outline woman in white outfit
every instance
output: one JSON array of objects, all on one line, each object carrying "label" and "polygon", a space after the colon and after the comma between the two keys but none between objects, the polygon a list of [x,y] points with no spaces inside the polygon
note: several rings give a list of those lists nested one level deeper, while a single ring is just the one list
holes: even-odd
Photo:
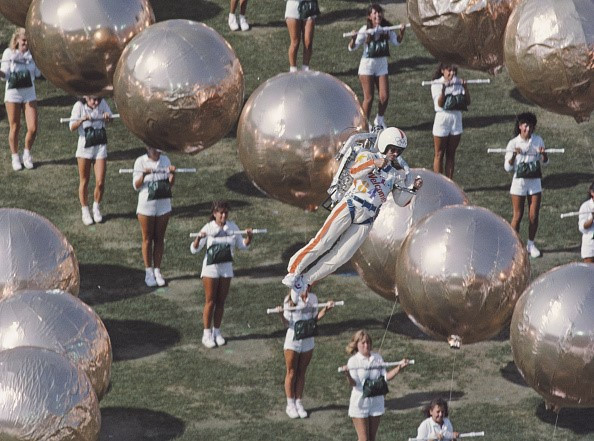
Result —
[{"label": "woman in white outfit", "polygon": [[532,258],[540,257],[541,253],[533,242],[537,233],[542,192],[541,179],[541,165],[548,165],[548,158],[542,138],[533,133],[537,122],[536,116],[531,111],[517,115],[514,131],[516,137],[508,142],[504,163],[504,170],[514,173],[510,190],[513,212],[511,226],[519,232],[526,200],[528,200],[529,214],[529,222],[527,250]]},{"label": "woman in white outfit", "polygon": [[401,364],[388,371],[384,367],[379,367],[384,361],[381,355],[372,351],[372,341],[370,335],[364,330],[359,330],[354,334],[346,348],[347,353],[352,355],[349,359],[346,366],[342,367],[348,382],[352,388],[348,413],[352,420],[358,437],[358,441],[375,441],[381,417],[384,413],[384,395],[370,396],[364,396],[364,386],[367,381],[377,380],[383,376],[386,382],[391,380],[404,368],[408,366],[409,360],[405,358]]},{"label": "woman in white outfit", "polygon": [[466,110],[471,101],[466,80],[457,78],[457,67],[449,63],[440,63],[433,76],[435,83],[431,85],[431,90],[435,113],[433,129],[434,147],[433,171],[436,173],[445,174],[448,178],[453,179],[456,150],[460,142],[463,130],[462,121],[462,110]]},{"label": "woman in white outfit", "polygon": [[290,45],[288,51],[288,55],[291,73],[297,71],[297,55],[301,40],[303,41],[302,70],[306,71],[309,70],[309,66],[313,50],[313,43],[315,23],[315,19],[320,13],[317,0],[286,0],[285,19],[290,38]]},{"label": "woman in white outfit", "polygon": [[[295,327],[299,327],[299,321],[313,321],[317,322],[323,318],[328,311],[334,307],[334,302],[329,300],[326,306],[317,311],[318,297],[308,289],[298,296],[294,292],[290,292],[285,298],[282,306],[277,307],[277,312],[282,313],[281,318],[287,329],[284,345],[284,354],[286,369],[284,387],[287,400],[286,413],[291,418],[306,418],[308,414],[302,403],[305,381],[306,370],[312,358],[314,347],[314,336],[301,337],[299,331],[296,335]],[[286,310],[297,307],[294,311]]]},{"label": "woman in white outfit", "polygon": [[233,221],[228,220],[229,204],[225,201],[214,201],[212,205],[210,221],[202,227],[196,239],[191,243],[190,250],[192,254],[196,254],[206,245],[207,251],[203,261],[201,274],[205,295],[205,303],[203,313],[203,333],[202,342],[205,347],[210,348],[224,345],[226,342],[220,330],[224,312],[225,303],[229,290],[231,281],[234,275],[232,263],[234,248],[245,250],[250,245],[253,235],[251,228],[247,229],[245,238],[233,232],[240,230]]},{"label": "woman in white outfit", "polygon": [[579,214],[578,226],[582,236],[581,256],[584,262],[589,263],[594,263],[594,183],[593,181],[589,188],[589,199],[580,205]]},{"label": "woman in white outfit", "polygon": [[417,438],[427,440],[437,440],[442,441],[451,440],[455,440],[459,437],[459,432],[454,432],[452,424],[448,417],[448,406],[447,401],[439,397],[438,398],[434,398],[424,410],[426,418],[419,426],[417,432]]},{"label": "woman in white outfit", "polygon": [[162,286],[166,284],[160,270],[164,249],[164,238],[171,211],[171,190],[175,181],[175,166],[171,165],[169,158],[156,148],[147,146],[147,154],[143,155],[136,159],[133,170],[133,187],[138,193],[137,216],[142,230],[142,253],[145,266],[145,282],[149,287]]},{"label": "woman in white outfit", "polygon": [[[82,212],[82,220],[85,225],[90,225],[94,222],[98,223],[102,222],[100,206],[103,196],[106,171],[107,145],[107,137],[105,127],[107,122],[111,121],[112,113],[106,101],[99,96],[85,96],[73,105],[69,126],[71,132],[78,131],[78,139],[76,155],[79,174],[79,196]],[[90,169],[94,162],[95,184],[92,217],[88,206],[88,186],[90,179]]]},{"label": "woman in white outfit", "polygon": [[6,80],[5,99],[5,104],[9,125],[9,145],[12,156],[12,166],[15,171],[21,170],[22,166],[18,151],[19,134],[21,125],[21,113],[24,111],[27,128],[22,160],[25,167],[30,170],[34,167],[31,153],[31,149],[36,137],[38,124],[38,113],[34,80],[42,75],[36,66],[28,47],[26,33],[24,28],[17,28],[12,37],[9,46],[3,53],[0,68],[0,78]]}]

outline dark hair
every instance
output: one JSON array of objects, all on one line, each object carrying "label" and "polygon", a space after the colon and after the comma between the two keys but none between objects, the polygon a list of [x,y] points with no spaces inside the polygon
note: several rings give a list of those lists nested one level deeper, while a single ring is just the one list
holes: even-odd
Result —
[{"label": "dark hair", "polygon": [[224,200],[216,200],[212,202],[210,220],[215,220],[214,213],[217,212],[225,211],[229,211],[230,207],[228,202]]},{"label": "dark hair", "polygon": [[594,192],[594,180],[590,185],[588,191],[588,199],[591,199],[592,197],[591,192]]},{"label": "dark hair", "polygon": [[514,128],[514,135],[517,136],[520,132],[519,126],[524,123],[525,123],[535,128],[537,123],[537,118],[535,114],[531,112],[525,112],[517,115]]},{"label": "dark hair", "polygon": [[[373,26],[370,19],[369,20],[369,15],[374,11],[384,14],[384,10],[382,6],[376,3],[373,3],[368,6],[367,11],[367,29],[373,28]],[[391,26],[391,22],[387,21],[384,16],[381,21],[380,26],[384,27]],[[383,33],[380,39],[389,39],[388,33]],[[369,43],[373,37],[371,34],[366,37],[366,43]]]},{"label": "dark hair", "polygon": [[432,400],[427,406],[423,408],[423,413],[424,413],[426,417],[430,417],[430,412],[434,407],[438,406],[444,409],[444,416],[447,417],[449,413],[448,408],[448,404],[446,400],[440,397],[437,397]]},{"label": "dark hair", "polygon": [[457,75],[457,67],[455,64],[448,62],[440,62],[434,72],[432,79],[433,80],[439,79],[443,74],[442,75],[442,70],[446,68],[451,68],[454,70],[454,74]]}]

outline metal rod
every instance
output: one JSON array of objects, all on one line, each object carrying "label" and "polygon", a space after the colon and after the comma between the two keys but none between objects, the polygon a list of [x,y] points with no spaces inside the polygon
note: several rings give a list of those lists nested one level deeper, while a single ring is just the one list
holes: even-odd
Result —
[{"label": "metal rod", "polygon": [[560,218],[573,217],[578,216],[582,214],[594,214],[591,212],[585,211],[587,212],[572,212],[562,213],[560,216]]},{"label": "metal rod", "polygon": [[[475,437],[484,436],[485,432],[483,431],[479,431],[481,432],[474,432],[462,433],[458,435],[458,438]],[[437,439],[435,438],[408,438],[408,441],[434,441]]]},{"label": "metal rod", "polygon": [[[508,151],[507,149],[501,148],[488,148],[486,153],[507,153]],[[562,153],[566,152],[564,148],[551,148],[549,149],[545,149],[545,153],[549,154],[550,153]],[[541,154],[539,153],[535,154],[532,153],[528,154],[524,154],[534,156]]]},{"label": "metal rod", "polygon": [[[247,234],[247,230],[238,230],[234,231],[228,232],[228,234],[235,235],[243,235]],[[255,234],[265,234],[269,231],[266,229],[252,229],[252,233]],[[189,237],[194,238],[199,236],[199,233],[191,233],[190,232]]]},{"label": "metal rod", "polygon": [[[59,119],[60,123],[64,123],[72,121],[81,121],[85,119],[79,118],[61,118]],[[110,116],[111,119],[115,119],[120,118],[120,114],[114,114]],[[91,119],[86,121],[102,121],[105,119],[103,118],[95,118]]]},{"label": "metal rod", "polygon": [[[196,168],[176,168],[175,173],[194,173],[196,172]],[[123,169],[119,169],[119,173],[121,174],[138,172],[142,172],[145,170]],[[164,168],[156,168],[158,169],[150,170],[151,173],[169,173],[169,170]]]},{"label": "metal rod", "polygon": [[[386,367],[398,366],[402,366],[405,364],[403,360],[396,362],[386,362],[375,364],[371,366],[365,367],[357,367],[349,368],[339,367],[338,370],[339,373],[345,372],[348,370],[366,369],[364,370],[380,369]],[[413,359],[408,361],[408,365],[413,365],[415,364],[415,360]]]},{"label": "metal rod", "polygon": [[[489,79],[471,79],[466,81],[467,84],[489,84],[491,80]],[[443,84],[441,80],[433,80],[429,81],[422,81],[420,85],[424,86],[436,84]],[[450,85],[460,85],[463,83],[460,81],[458,82],[453,83]]]},{"label": "metal rod", "polygon": [[398,30],[410,27],[410,23],[406,24],[403,24],[385,27],[380,27],[368,29],[364,31],[353,31],[341,34],[344,37],[352,37],[356,35],[374,34],[377,32],[384,32],[394,30]]},{"label": "metal rod", "polygon": [[[278,313],[285,311],[294,311],[301,310],[305,308],[304,306],[296,306],[292,307],[284,307],[281,311],[278,307],[274,308],[269,308],[266,310],[267,314]],[[327,303],[320,303],[312,305],[315,308],[323,308],[327,306],[328,306],[329,302],[325,302]],[[334,301],[334,306],[342,306],[344,305],[344,301],[336,301],[335,303]]]}]

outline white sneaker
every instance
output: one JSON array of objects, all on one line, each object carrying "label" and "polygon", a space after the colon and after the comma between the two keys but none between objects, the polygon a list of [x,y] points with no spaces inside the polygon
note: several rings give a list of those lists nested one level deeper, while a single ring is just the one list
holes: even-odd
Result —
[{"label": "white sneaker", "polygon": [[378,115],[376,115],[373,124],[375,127],[380,127],[383,129],[387,128],[383,117],[381,117]]},{"label": "white sneaker", "polygon": [[22,169],[22,165],[19,157],[17,156],[19,155],[16,155],[12,157],[12,167],[14,171],[18,171]]},{"label": "white sneaker", "polygon": [[217,345],[218,346],[222,346],[226,344],[226,341],[224,337],[220,333],[215,333],[214,338]]},{"label": "white sneaker", "polygon": [[240,15],[239,17],[239,21],[240,27],[242,31],[248,31],[250,30],[250,26],[246,19],[244,15]]},{"label": "white sneaker", "polygon": [[157,284],[154,274],[153,270],[151,269],[147,269],[145,273],[145,282],[148,287],[155,287]]},{"label": "white sneaker", "polygon": [[296,401],[295,406],[295,408],[297,412],[299,417],[303,419],[308,417],[308,413],[307,412],[300,401]]},{"label": "white sneaker", "polygon": [[293,405],[287,405],[286,409],[286,413],[291,419],[295,419],[299,418],[299,415],[295,406]]},{"label": "white sneaker", "polygon": [[211,349],[216,347],[216,345],[215,341],[212,336],[212,334],[208,335],[203,335],[202,339],[202,343],[206,348]]},{"label": "white sneaker", "polygon": [[235,14],[230,14],[232,13],[229,14],[228,23],[229,27],[231,31],[235,31],[239,30],[240,27],[237,21],[237,18]]},{"label": "white sneaker", "polygon": [[30,154],[29,150],[24,150],[23,157],[23,163],[26,169],[33,169],[34,167],[31,154]]},{"label": "white sneaker", "polygon": [[289,273],[282,279],[282,283],[286,286],[290,288],[292,288],[294,283],[295,277],[296,277],[294,273]]},{"label": "white sneaker", "polygon": [[156,284],[160,287],[165,286],[166,283],[160,272],[160,269],[158,268],[154,268],[154,277]]},{"label": "white sneaker", "polygon": [[527,245],[527,250],[531,257],[533,258],[537,258],[541,256],[541,252],[538,249],[535,244],[529,244],[531,245]]},{"label": "white sneaker", "polygon": [[94,202],[92,212],[93,218],[96,223],[101,223],[103,219],[102,215],[100,211],[99,204],[95,203]]},{"label": "white sneaker", "polygon": [[82,220],[84,224],[84,225],[88,226],[93,224],[93,220],[92,218],[89,210],[88,207],[82,207]]}]

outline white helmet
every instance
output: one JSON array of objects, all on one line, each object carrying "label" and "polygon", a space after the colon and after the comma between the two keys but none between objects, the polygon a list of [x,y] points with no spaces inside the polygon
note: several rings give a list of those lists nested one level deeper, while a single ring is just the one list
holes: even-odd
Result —
[{"label": "white helmet", "polygon": [[403,149],[407,147],[407,138],[405,133],[401,130],[395,127],[390,127],[383,130],[379,135],[377,141],[377,148],[381,154],[385,154],[386,150],[390,147],[395,147]]}]

